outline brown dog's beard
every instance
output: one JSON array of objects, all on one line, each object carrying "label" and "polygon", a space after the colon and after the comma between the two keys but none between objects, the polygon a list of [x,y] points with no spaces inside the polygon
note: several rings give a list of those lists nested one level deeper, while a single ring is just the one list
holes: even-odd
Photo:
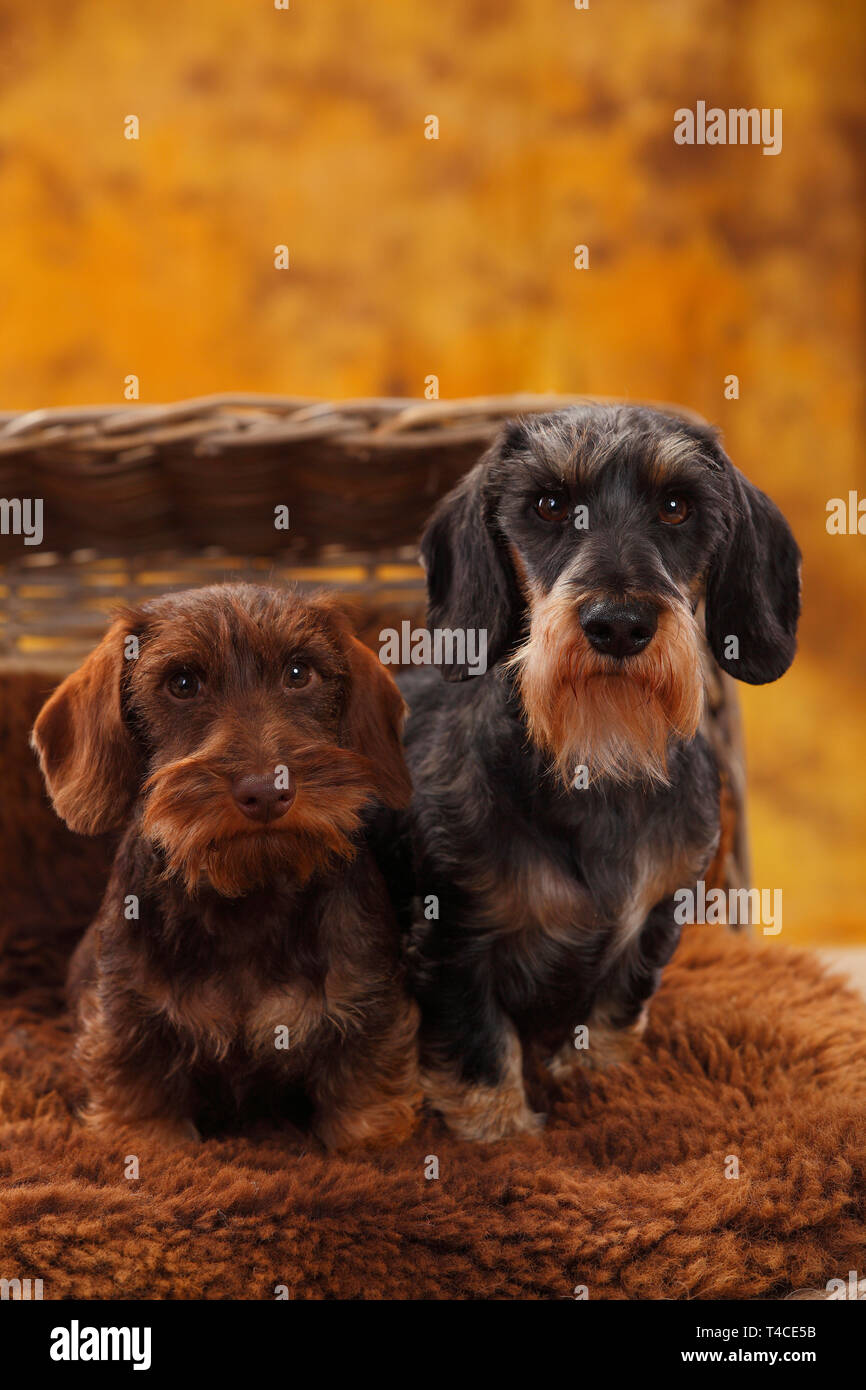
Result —
[{"label": "brown dog's beard", "polygon": [[508,663],[516,672],[530,736],[549,755],[567,786],[573,785],[577,767],[586,766],[591,782],[604,776],[618,782],[668,783],[667,756],[671,737],[690,739],[696,733],[703,707],[704,695],[698,626],[686,601],[661,610],[657,634],[646,649],[616,668],[611,660],[593,649],[580,626],[576,611],[586,597],[554,590],[531,601],[530,637]]},{"label": "brown dog's beard", "polygon": [[288,874],[301,886],[316,872],[324,870],[334,859],[350,861],[357,851],[352,837],[359,828],[362,808],[375,795],[369,760],[353,752],[330,745],[294,753],[290,762],[298,793],[287,814],[271,826],[243,827],[239,813],[231,805],[226,774],[204,756],[189,757],[156,770],[146,783],[141,832],[166,854],[166,874],[179,876],[191,896],[205,882],[225,897],[236,897],[266,884],[278,874]]}]

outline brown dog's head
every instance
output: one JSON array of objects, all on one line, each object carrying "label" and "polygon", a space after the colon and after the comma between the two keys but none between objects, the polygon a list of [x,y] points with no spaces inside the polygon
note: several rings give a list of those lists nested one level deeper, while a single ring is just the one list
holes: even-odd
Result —
[{"label": "brown dog's head", "polygon": [[172,594],[119,614],[87,662],[60,685],[41,710],[31,735],[56,811],[75,832],[94,834],[122,823],[138,800],[141,804],[141,832],[164,852],[167,871],[181,876],[190,892],[205,881],[227,896],[242,894],[283,870],[304,881],[333,855],[350,858],[363,807],[374,800],[396,807],[408,803],[410,786],[399,737],[405,706],[393,681],[374,655],[352,635],[348,621],[330,599],[249,585],[224,585]]}]

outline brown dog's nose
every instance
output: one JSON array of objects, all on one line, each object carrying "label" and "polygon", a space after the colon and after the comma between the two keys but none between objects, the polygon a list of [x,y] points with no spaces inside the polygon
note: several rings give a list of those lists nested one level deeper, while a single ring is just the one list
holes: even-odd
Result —
[{"label": "brown dog's nose", "polygon": [[657,629],[658,615],[652,605],[642,602],[623,603],[605,599],[590,602],[581,608],[579,615],[581,625],[591,645],[600,653],[619,659],[639,653],[650,643]]},{"label": "brown dog's nose", "polygon": [[295,788],[293,780],[290,776],[287,788],[277,788],[274,774],[250,774],[237,779],[232,784],[232,795],[242,813],[252,820],[263,822],[277,821],[288,811],[295,798]]}]

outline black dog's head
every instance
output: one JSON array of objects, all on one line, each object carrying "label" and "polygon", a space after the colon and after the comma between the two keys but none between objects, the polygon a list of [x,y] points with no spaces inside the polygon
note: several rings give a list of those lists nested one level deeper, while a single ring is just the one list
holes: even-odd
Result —
[{"label": "black dog's head", "polygon": [[[430,628],[487,629],[488,663],[506,659],[517,676],[531,734],[551,755],[569,782],[578,764],[618,780],[665,779],[668,740],[695,735],[703,706],[700,621],[702,602],[708,646],[723,670],[754,685],[779,678],[793,661],[799,612],[799,549],[777,507],[733,467],[711,428],[640,407],[586,406],[511,423],[477,466],[438,507],[421,542],[429,589]],[[465,679],[465,665],[442,669],[447,679]]]}]

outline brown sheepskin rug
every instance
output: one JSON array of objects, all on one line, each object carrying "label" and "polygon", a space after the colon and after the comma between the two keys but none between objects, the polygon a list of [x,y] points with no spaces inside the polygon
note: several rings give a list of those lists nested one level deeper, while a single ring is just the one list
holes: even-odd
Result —
[{"label": "brown sheepskin rug", "polygon": [[866,1009],[806,955],[737,939],[712,928],[693,928],[666,974],[639,1062],[600,1075],[580,1075],[566,1089],[535,1079],[551,1112],[544,1136],[473,1147],[451,1140],[430,1120],[399,1150],[329,1158],[297,1132],[266,1129],[168,1154],[141,1143],[137,1181],[123,1175],[128,1149],[85,1133],[75,1119],[77,1088],[69,1066],[69,1032],[59,987],[60,949],[47,953],[36,934],[17,935],[5,950],[0,1017],[0,1267],[5,1277],[43,1278],[45,1298],[275,1298],[280,1285],[294,1298],[573,1298],[581,1285],[590,1298],[776,1298],[866,1266]]},{"label": "brown sheepskin rug", "polygon": [[129,1146],[85,1133],[75,1117],[81,1096],[70,1066],[70,1032],[61,988],[68,956],[99,895],[109,849],[66,834],[43,800],[22,741],[32,708],[50,682],[26,690],[23,706],[0,709],[0,750],[13,748],[0,809],[0,918],[0,1151],[0,1277],[43,1279],[44,1298],[447,1298],[644,1299],[778,1298],[866,1267],[866,1007],[809,955],[702,926],[689,929],[656,998],[639,1060],[602,1074],[579,1073],[564,1087],[535,1067],[529,1079],[534,1101],[551,1113],[543,1135],[483,1147],[455,1142],[431,1119],[400,1149],[330,1158],[298,1130],[261,1127],[177,1152],[139,1144],[139,1177],[127,1177]]}]

